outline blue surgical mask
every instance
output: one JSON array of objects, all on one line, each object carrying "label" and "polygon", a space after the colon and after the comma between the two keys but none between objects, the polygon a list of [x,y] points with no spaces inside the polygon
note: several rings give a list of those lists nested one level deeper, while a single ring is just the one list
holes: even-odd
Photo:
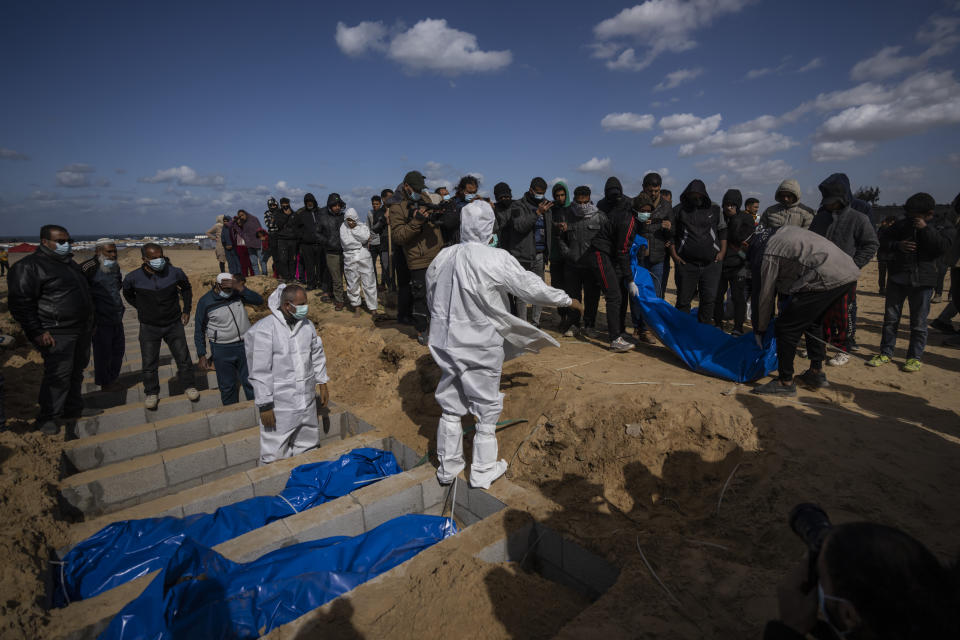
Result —
[{"label": "blue surgical mask", "polygon": [[447,201],[454,197],[453,196],[452,194],[448,194],[443,196],[443,200],[446,201]]},{"label": "blue surgical mask", "polygon": [[292,315],[293,319],[299,320],[303,319],[307,316],[309,307],[308,303],[303,305],[294,305],[295,309]]},{"label": "blue surgical mask", "polygon": [[70,253],[71,249],[71,243],[68,241],[64,242],[57,242],[54,251],[59,255],[66,255]]},{"label": "blue surgical mask", "polygon": [[649,212],[639,212],[638,214],[637,212],[637,217],[640,222],[646,222],[650,219],[651,213]]},{"label": "blue surgical mask", "polygon": [[498,245],[499,240],[497,234],[493,234],[488,244],[488,246],[495,247],[499,246]]},{"label": "blue surgical mask", "polygon": [[465,193],[464,196],[465,201],[470,202],[474,200],[477,196],[477,194],[475,193]]},{"label": "blue surgical mask", "polygon": [[411,200],[415,201],[415,202],[420,200],[422,195],[418,192],[414,191],[410,195]]},{"label": "blue surgical mask", "polygon": [[102,266],[106,268],[110,268],[116,265],[117,261],[116,260],[104,258],[102,261]]},{"label": "blue surgical mask", "polygon": [[153,270],[157,271],[161,270],[165,266],[166,262],[165,258],[157,258],[149,260],[149,265]]},{"label": "blue surgical mask", "polygon": [[230,297],[232,294],[232,290],[221,290],[217,292],[220,297],[225,299]]},{"label": "blue surgical mask", "polygon": [[545,194],[541,194],[533,193],[532,191],[533,198],[537,200],[543,200],[545,196]]}]

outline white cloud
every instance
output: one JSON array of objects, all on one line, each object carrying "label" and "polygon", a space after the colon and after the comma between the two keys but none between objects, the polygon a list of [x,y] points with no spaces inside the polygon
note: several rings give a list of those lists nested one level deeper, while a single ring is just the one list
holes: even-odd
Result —
[{"label": "white cloud", "polygon": [[818,162],[838,161],[847,160],[865,155],[871,152],[876,148],[874,144],[857,142],[850,140],[844,141],[821,141],[814,144],[811,151],[811,157]]},{"label": "white cloud", "polygon": [[17,161],[24,161],[29,160],[29,156],[14,150],[6,148],[0,148],[0,159],[5,159]]},{"label": "white cloud", "polygon": [[65,170],[56,172],[56,177],[57,185],[60,186],[73,188],[90,186],[90,182],[89,177],[86,172],[80,172]]},{"label": "white cloud", "polygon": [[336,42],[341,51],[348,56],[355,57],[359,56],[370,50],[384,51],[388,48],[386,41],[387,29],[382,22],[364,21],[353,27],[349,27],[342,22],[337,22],[335,37]]},{"label": "white cloud", "polygon": [[175,183],[181,186],[223,187],[226,183],[225,178],[221,175],[212,175],[202,176],[189,166],[185,165],[164,170],[158,170],[154,176],[150,177],[142,177],[138,180],[143,183]]},{"label": "white cloud", "polygon": [[895,138],[921,132],[933,127],[960,124],[960,86],[953,77],[952,71],[938,72],[924,72],[910,76],[887,94],[887,100],[852,106],[829,118],[819,127],[817,135],[820,140],[862,140],[871,141]]},{"label": "white cloud", "polygon": [[694,142],[684,144],[680,146],[679,157],[716,153],[727,156],[752,156],[767,155],[786,150],[799,144],[792,139],[777,132],[770,132],[763,129],[756,129],[745,131],[733,131],[719,130]]},{"label": "white cloud", "polygon": [[640,175],[645,176],[650,173],[656,173],[660,175],[664,186],[668,187],[675,184],[675,180],[671,175],[669,168],[664,167],[657,169],[648,169]]},{"label": "white cloud", "polygon": [[155,199],[151,198],[138,198],[132,203],[139,206],[158,206],[163,203]]},{"label": "white cloud", "polygon": [[732,172],[742,181],[752,185],[762,185],[779,182],[793,174],[794,170],[792,166],[780,159],[762,161],[733,158],[712,158],[696,165],[705,171]]},{"label": "white cloud", "polygon": [[413,27],[397,34],[387,42],[387,29],[382,22],[365,21],[351,27],[341,22],[337,24],[335,38],[339,48],[348,56],[358,56],[368,51],[379,51],[402,66],[405,71],[413,74],[425,71],[431,71],[451,76],[467,73],[496,71],[512,64],[512,54],[510,50],[486,51],[480,49],[476,35],[449,27],[445,19],[428,19],[417,22]]},{"label": "white cloud", "polygon": [[101,187],[108,187],[112,184],[111,183],[110,179],[106,178],[101,178],[96,181],[96,186]]},{"label": "white cloud", "polygon": [[721,115],[717,114],[705,118],[701,118],[689,113],[683,114],[674,114],[660,119],[659,124],[663,132],[653,138],[652,145],[657,146],[694,142],[712,133],[717,130],[722,119]]},{"label": "white cloud", "polygon": [[600,172],[609,171],[611,164],[611,159],[607,157],[602,158],[594,157],[588,161],[578,166],[577,170],[583,172]]},{"label": "white cloud", "polygon": [[888,169],[881,171],[880,176],[881,180],[885,183],[905,184],[904,187],[907,190],[912,190],[916,187],[910,185],[920,182],[924,176],[924,169],[919,166],[903,166],[895,168]]},{"label": "white cloud", "polygon": [[[661,54],[667,52],[681,52],[694,48],[697,44],[693,37],[695,31],[710,26],[717,17],[739,11],[756,0],[646,0],[641,3],[621,11],[616,15],[600,22],[594,28],[594,35],[597,41],[593,47],[594,55],[608,60],[606,65],[609,69],[638,71],[646,68]],[[624,48],[623,40],[634,41],[645,49],[639,58],[635,47]]]},{"label": "white cloud", "polygon": [[823,63],[823,58],[819,57],[814,57],[816,58],[811,59],[807,64],[801,67],[796,71],[799,73],[804,73],[821,67]]},{"label": "white cloud", "polygon": [[775,69],[771,67],[764,67],[766,68],[753,69],[748,71],[745,76],[745,80],[751,80],[755,79],[774,73]]},{"label": "white cloud", "polygon": [[61,171],[71,172],[76,173],[91,173],[95,172],[95,168],[89,164],[83,163],[74,163],[64,167]]},{"label": "white cloud", "polygon": [[960,41],[960,36],[957,32],[960,27],[960,18],[937,16],[932,16],[916,35],[916,39],[921,43],[929,45],[927,49],[917,55],[900,55],[903,46],[888,46],[881,49],[874,55],[855,64],[850,73],[851,80],[859,81],[874,79],[881,80],[926,67],[932,58],[944,55],[952,51]]},{"label": "white cloud", "polygon": [[675,88],[681,84],[688,82],[700,76],[703,72],[703,68],[694,68],[690,69],[679,69],[673,72],[667,74],[663,81],[654,86],[654,91],[662,91]]},{"label": "white cloud", "polygon": [[612,113],[605,115],[601,122],[601,127],[606,130],[646,131],[652,129],[656,121],[655,117],[650,114],[639,114],[627,112],[621,113]]}]

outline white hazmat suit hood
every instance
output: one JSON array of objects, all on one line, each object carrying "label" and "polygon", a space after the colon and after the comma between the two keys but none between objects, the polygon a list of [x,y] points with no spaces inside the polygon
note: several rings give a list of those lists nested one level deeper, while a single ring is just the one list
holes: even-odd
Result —
[{"label": "white hazmat suit hood", "polygon": [[490,246],[495,220],[493,209],[484,201],[476,201],[462,208],[460,233],[461,243],[442,250],[426,271],[427,299],[431,317],[429,345],[433,357],[442,372],[435,396],[443,411],[438,428],[437,445],[440,464],[436,475],[442,484],[450,483],[464,467],[461,417],[469,412],[477,418],[470,478],[471,486],[485,488],[506,471],[507,462],[499,460],[495,426],[502,409],[503,397],[498,388],[504,360],[551,345],[559,346],[553,338],[509,313],[507,294],[545,305],[565,307],[571,305],[570,297],[563,291],[549,287],[542,279],[525,269],[507,251]]},{"label": "white hazmat suit hood", "polygon": [[[367,224],[359,222],[359,216],[355,209],[350,208],[345,212],[344,221],[341,225],[339,231],[344,260],[344,274],[347,285],[346,293],[349,304],[355,307],[359,306],[361,302],[361,293],[369,311],[373,312],[377,311],[377,286],[373,260],[365,245],[370,241],[370,230]],[[352,228],[347,224],[348,219],[356,222],[356,226]]]},{"label": "white hazmat suit hood", "polygon": [[328,383],[324,348],[313,323],[307,318],[289,324],[281,309],[281,297],[286,285],[281,283],[268,299],[271,314],[255,323],[243,337],[249,373],[249,380],[254,390],[255,402],[258,407],[273,405],[277,428],[268,432],[261,423],[261,463],[267,463],[301,453],[317,446],[320,436],[316,399],[316,384]]}]

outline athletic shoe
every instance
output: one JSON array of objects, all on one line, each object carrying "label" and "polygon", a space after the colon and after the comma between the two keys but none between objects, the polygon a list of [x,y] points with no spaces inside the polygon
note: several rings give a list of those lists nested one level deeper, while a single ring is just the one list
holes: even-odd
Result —
[{"label": "athletic shoe", "polygon": [[189,387],[185,389],[185,394],[191,402],[195,402],[199,400],[200,394],[198,390],[194,387]]},{"label": "athletic shoe", "polygon": [[809,369],[797,378],[805,386],[806,386],[812,389],[818,389],[830,386],[825,374],[821,371],[816,371],[812,369]]},{"label": "athletic shoe", "polygon": [[425,331],[418,333],[417,340],[420,345],[424,346],[428,346],[429,340],[428,332]]},{"label": "athletic shoe", "polygon": [[929,323],[930,326],[944,333],[951,334],[957,333],[953,326],[951,322],[943,321],[938,318]]},{"label": "athletic shoe", "polygon": [[798,357],[806,359],[808,355],[806,348],[802,346],[798,346],[797,349],[796,354]]},{"label": "athletic shoe", "polygon": [[147,395],[145,399],[145,408],[149,410],[156,410],[158,405],[159,397],[155,394]]},{"label": "athletic shoe", "polygon": [[796,384],[792,382],[787,386],[782,385],[778,379],[774,379],[767,383],[756,387],[752,391],[753,394],[762,395],[768,395],[784,397],[794,397],[797,395]]},{"label": "athletic shoe", "polygon": [[621,337],[617,337],[615,340],[610,343],[610,350],[616,352],[625,352],[630,350],[634,348],[634,345],[628,342]]},{"label": "athletic shoe", "polygon": [[921,367],[921,363],[918,359],[914,358],[908,358],[904,364],[901,368],[902,371],[907,372],[915,372],[919,371]]},{"label": "athletic shoe", "polygon": [[585,327],[582,332],[585,336],[589,338],[594,339],[598,338],[600,334],[594,327]]},{"label": "athletic shoe", "polygon": [[335,304],[335,311],[343,311],[344,307],[343,303],[339,303],[339,302]]},{"label": "athletic shoe", "polygon": [[880,354],[872,357],[866,364],[873,367],[879,367],[883,365],[891,362],[891,358],[886,355]]},{"label": "athletic shoe", "polygon": [[572,338],[576,337],[576,332],[577,326],[572,325],[567,328],[562,333],[563,337]]},{"label": "athletic shoe", "polygon": [[855,343],[849,347],[849,351],[851,352],[858,353],[862,351],[862,347],[859,344]]},{"label": "athletic shoe", "polygon": [[847,353],[843,352],[839,352],[827,361],[827,364],[831,366],[842,366],[846,364],[850,361],[850,357]]},{"label": "athletic shoe", "polygon": [[657,343],[649,331],[644,330],[637,333],[635,336],[638,342],[650,345],[656,345]]}]

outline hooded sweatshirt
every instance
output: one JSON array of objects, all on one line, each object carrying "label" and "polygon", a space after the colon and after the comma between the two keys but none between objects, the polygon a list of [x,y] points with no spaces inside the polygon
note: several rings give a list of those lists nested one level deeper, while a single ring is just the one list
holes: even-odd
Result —
[{"label": "hooded sweatshirt", "polygon": [[[712,203],[703,182],[698,178],[689,183],[681,195],[680,202],[674,209],[674,215],[676,220],[674,238],[677,254],[686,262],[702,266],[708,265],[716,259],[716,255],[721,251],[721,243],[726,239],[727,225],[719,206]],[[700,205],[695,202],[696,195],[700,196]]]},{"label": "hooded sweatshirt", "polygon": [[604,213],[609,215],[616,208],[629,208],[630,204],[630,199],[624,196],[622,184],[617,177],[611,177],[606,180],[604,191],[604,198],[597,203],[597,208]]},{"label": "hooded sweatshirt", "polygon": [[825,208],[819,210],[810,225],[810,230],[825,237],[847,253],[861,269],[874,257],[879,247],[879,241],[870,218],[865,214],[850,207],[853,200],[848,181],[843,174],[833,174],[818,186],[825,202],[835,199],[843,203],[843,208],[837,211],[831,211]]},{"label": "hooded sweatshirt", "polygon": [[[742,244],[755,231],[755,225],[751,215],[739,209],[742,204],[742,196],[739,190],[731,189],[726,192],[722,200],[722,207],[727,226],[727,234],[728,248],[723,263],[725,269],[739,267],[745,263],[745,259],[740,256]],[[726,208],[730,203],[736,206],[736,212],[731,216],[727,215]]]},{"label": "hooded sweatshirt", "polygon": [[[300,231],[300,242],[304,244],[323,244],[324,240],[321,222],[321,210],[318,205],[316,198],[311,192],[304,195],[304,206],[296,211],[297,225]],[[313,204],[313,209],[308,208],[308,204]]]},{"label": "hooded sweatshirt", "polygon": [[[566,197],[564,202],[558,205],[555,203],[551,211],[552,221],[554,226],[562,222],[569,222],[573,217],[570,207],[572,202],[572,195],[565,181],[557,181],[550,192],[552,196],[554,189],[562,187],[566,193]],[[554,228],[551,233],[551,243],[549,249],[549,254],[551,261],[562,260],[563,258],[560,247],[560,233]]]},{"label": "hooded sweatshirt", "polygon": [[[538,251],[536,237],[538,218],[537,210],[542,201],[534,199],[528,190],[519,200],[515,201],[517,207],[513,210],[508,227],[501,230],[503,245],[521,264],[528,265],[532,264]],[[552,240],[552,210],[548,210],[542,217],[543,226],[541,230],[545,235],[544,240],[544,251],[549,253],[549,247]]]},{"label": "hooded sweatshirt", "polygon": [[814,216],[814,210],[800,202],[801,194],[799,183],[793,179],[787,179],[780,184],[776,191],[775,197],[782,193],[794,194],[796,202],[789,206],[779,202],[767,208],[759,218],[758,224],[769,229],[777,229],[784,226],[797,226],[803,228],[808,228]]},{"label": "hooded sweatshirt", "polygon": [[567,230],[561,234],[557,234],[559,252],[564,260],[571,263],[578,261],[590,248],[592,241],[602,227],[608,224],[608,218],[591,202],[583,204],[575,204],[570,207],[570,214],[567,220]]}]

